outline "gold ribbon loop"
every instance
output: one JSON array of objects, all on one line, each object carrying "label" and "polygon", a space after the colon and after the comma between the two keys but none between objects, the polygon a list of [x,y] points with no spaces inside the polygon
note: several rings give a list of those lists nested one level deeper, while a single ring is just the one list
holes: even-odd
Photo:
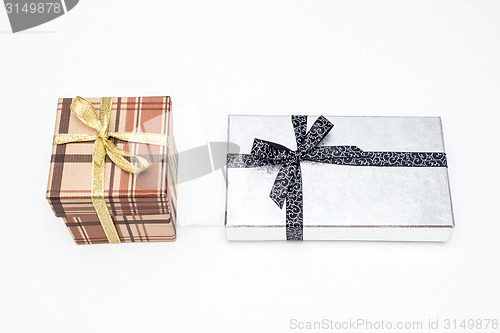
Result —
[{"label": "gold ribbon loop", "polygon": [[[93,106],[89,101],[81,97],[77,96],[77,97],[73,99],[70,108],[75,115],[83,122],[88,126],[93,128],[99,132],[102,126],[101,123]],[[101,116],[105,112],[102,107],[106,105],[104,101],[110,98],[102,98],[101,103]]]},{"label": "gold ribbon loop", "polygon": [[[114,133],[108,133],[108,129],[112,108],[113,98],[109,97],[101,97],[100,112],[99,118],[96,111],[91,103],[87,100],[81,97],[77,96],[72,102],[70,109],[83,123],[97,131],[97,135],[75,134],[55,134],[53,144],[64,144],[78,142],[94,141],[92,157],[92,183],[91,196],[94,207],[106,235],[110,243],[120,243],[120,239],[106,204],[104,197],[105,158],[107,154],[114,164],[123,170],[130,173],[140,173],[149,167],[148,161],[144,158],[130,153],[115,146],[108,138],[113,137],[121,140],[147,144],[160,145],[168,145],[168,136],[163,134],[149,133],[118,132]],[[128,161],[125,157],[135,158],[139,162],[139,166],[134,165],[131,161]]]}]

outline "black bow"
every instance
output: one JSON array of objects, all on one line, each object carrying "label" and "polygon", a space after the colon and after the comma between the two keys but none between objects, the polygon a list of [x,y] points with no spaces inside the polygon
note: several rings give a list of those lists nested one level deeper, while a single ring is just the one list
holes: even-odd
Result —
[{"label": "black bow", "polygon": [[267,165],[281,165],[270,194],[271,199],[282,209],[286,200],[286,228],[287,240],[303,240],[303,206],[302,175],[300,165],[301,161],[310,161],[329,164],[363,166],[414,167],[446,167],[447,165],[445,153],[422,152],[366,152],[355,146],[319,146],[320,142],[324,139],[333,127],[332,123],[321,115],[307,132],[307,116],[291,116],[298,150],[295,151],[276,143],[258,139],[254,139],[251,154],[228,154],[227,167],[238,168],[261,167]]}]

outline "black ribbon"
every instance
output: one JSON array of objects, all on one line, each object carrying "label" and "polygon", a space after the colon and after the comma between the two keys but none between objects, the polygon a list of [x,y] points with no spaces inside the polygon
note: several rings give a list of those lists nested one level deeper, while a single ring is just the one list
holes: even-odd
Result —
[{"label": "black ribbon", "polygon": [[447,167],[446,154],[435,152],[377,152],[363,151],[355,146],[319,146],[320,142],[326,137],[334,125],[323,116],[319,117],[307,132],[307,116],[291,116],[298,150],[293,151],[288,148],[276,143],[258,139],[254,139],[251,154],[227,154],[227,168],[245,168],[260,167],[270,165],[281,165],[270,194],[271,199],[282,209],[286,200],[286,228],[287,240],[303,240],[303,204],[302,181],[300,163],[304,161],[310,161],[330,164],[360,166],[401,167]]}]

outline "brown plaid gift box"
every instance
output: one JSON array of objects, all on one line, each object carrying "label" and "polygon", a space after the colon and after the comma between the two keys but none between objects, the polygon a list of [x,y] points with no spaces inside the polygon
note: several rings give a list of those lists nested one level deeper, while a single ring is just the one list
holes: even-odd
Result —
[{"label": "brown plaid gift box", "polygon": [[[103,197],[121,242],[166,241],[175,240],[176,205],[177,193],[177,154],[172,130],[171,97],[117,97],[110,102],[109,131],[110,135],[109,139],[117,148],[147,160],[149,167],[140,173],[131,173],[123,170],[112,161],[107,154],[104,160],[104,180]],[[109,243],[92,200],[94,140],[83,142],[71,142],[53,145],[47,192],[47,198],[56,216],[63,218],[77,244]],[[59,99],[56,119],[55,136],[73,134],[95,136],[97,130],[84,123],[70,108],[75,99],[65,98]],[[168,145],[138,143],[112,138],[113,132],[128,133],[149,133],[168,137]],[[96,113],[100,115],[102,98],[88,98]],[[134,164],[136,158],[124,155],[124,159]]]}]

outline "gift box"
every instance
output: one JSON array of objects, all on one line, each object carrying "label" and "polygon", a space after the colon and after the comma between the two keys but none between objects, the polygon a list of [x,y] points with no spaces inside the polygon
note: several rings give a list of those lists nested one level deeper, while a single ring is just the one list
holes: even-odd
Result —
[{"label": "gift box", "polygon": [[229,119],[229,144],[227,162],[226,231],[228,240],[362,240],[385,241],[448,241],[454,227],[446,157],[440,117],[379,117],[295,116],[249,116],[231,115]]},{"label": "gift box", "polygon": [[47,199],[56,216],[63,219],[77,244],[86,244],[175,240],[176,205],[177,195],[177,153],[174,140],[170,97],[145,97],[83,98],[59,98],[47,193]]}]

